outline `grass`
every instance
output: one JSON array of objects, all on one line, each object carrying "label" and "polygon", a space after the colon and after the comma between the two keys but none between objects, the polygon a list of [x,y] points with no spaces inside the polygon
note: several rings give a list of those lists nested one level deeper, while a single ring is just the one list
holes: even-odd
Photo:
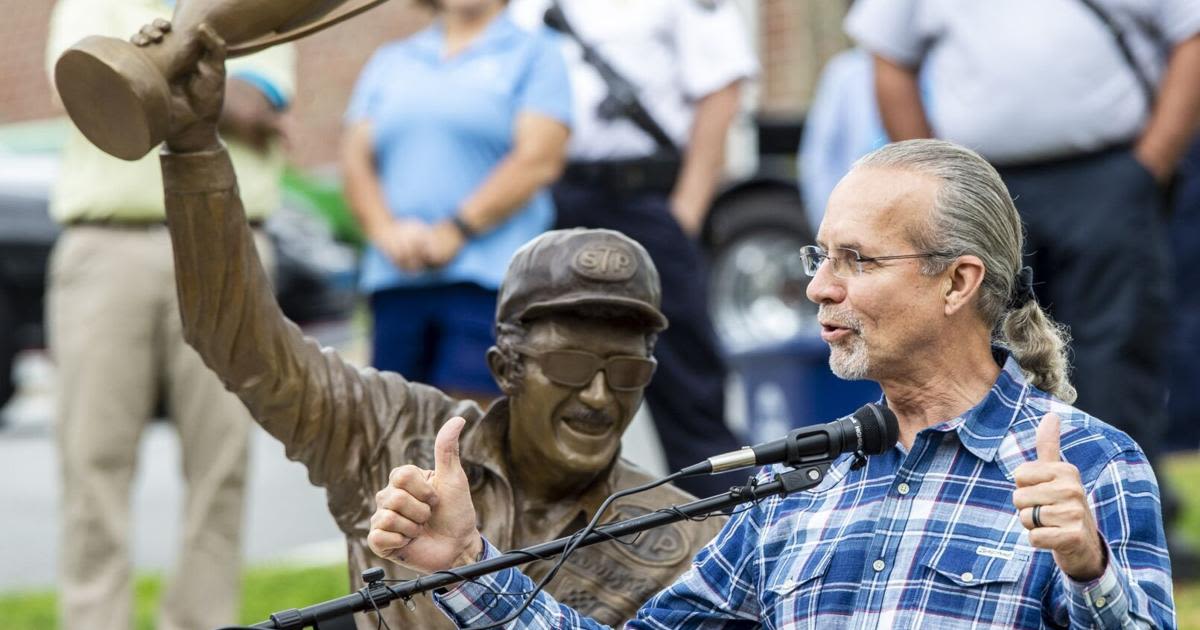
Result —
[{"label": "grass", "polygon": [[[241,610],[239,622],[247,625],[268,619],[269,614],[291,608],[297,608],[348,594],[348,575],[345,565],[301,568],[274,566],[251,568],[244,575]],[[21,593],[0,594],[0,627],[4,630],[51,630],[58,627],[55,595],[53,590]],[[1165,467],[1186,504],[1180,525],[1195,544],[1200,545],[1200,492],[1186,490],[1200,488],[1200,457],[1172,458]],[[161,578],[155,574],[138,577],[135,584],[135,629],[153,630],[156,610],[162,586]],[[1178,625],[1181,630],[1200,630],[1200,582],[1175,585]]]},{"label": "grass", "polygon": [[[348,575],[346,567],[342,565],[300,568],[279,566],[251,568],[244,573],[239,623],[246,625],[263,621],[272,613],[291,608],[297,608],[348,594]],[[59,627],[56,599],[53,591],[0,594],[0,628],[7,630],[50,630]],[[160,575],[142,575],[135,581],[135,630],[151,630],[155,628],[157,605],[162,591],[162,580]]]},{"label": "grass", "polygon": [[[1197,490],[1200,486],[1200,456],[1173,457],[1166,462],[1166,474],[1171,480],[1184,505],[1183,511],[1180,517],[1180,528],[1194,544],[1200,546],[1200,494]],[[1174,594],[1177,611],[1178,626],[1182,630],[1200,630],[1200,581],[1182,585],[1177,585]]]}]

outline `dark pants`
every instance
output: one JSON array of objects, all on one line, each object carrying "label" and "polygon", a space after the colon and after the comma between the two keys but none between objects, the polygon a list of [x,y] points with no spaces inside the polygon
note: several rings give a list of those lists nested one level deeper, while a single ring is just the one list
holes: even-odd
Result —
[{"label": "dark pants", "polygon": [[494,342],[494,319],[497,292],[471,283],[392,288],[370,294],[370,305],[373,318],[372,365],[381,370],[396,372],[413,381],[429,384],[454,395],[467,395],[483,397],[499,396],[500,392],[486,364],[486,353]]},{"label": "dark pants", "polygon": [[[663,291],[662,309],[670,325],[658,338],[655,353],[659,366],[645,395],[665,452],[668,467],[674,471],[740,445],[724,422],[725,366],[717,348],[715,334],[708,315],[706,275],[698,243],[684,234],[670,212],[665,194],[624,194],[598,187],[576,185],[564,182],[554,188],[559,228],[579,227],[616,229],[645,246],[659,272]],[[746,472],[682,480],[677,485],[700,497],[727,491],[730,486],[746,481]]]},{"label": "dark pants", "polygon": [[1200,364],[1196,357],[1200,350],[1200,138],[1198,138],[1181,164],[1178,173],[1179,178],[1172,215],[1168,224],[1171,243],[1175,292],[1171,312],[1174,321],[1168,356],[1170,389],[1168,411],[1170,417],[1167,450],[1195,451],[1200,445]]},{"label": "dark pants", "polygon": [[[1055,319],[1071,327],[1074,372],[1071,379],[1078,391],[1077,407],[1122,430],[1134,438],[1156,465],[1166,436],[1166,388],[1165,351],[1168,332],[1170,292],[1166,235],[1162,220],[1162,192],[1148,171],[1127,150],[1121,149],[1073,159],[1000,169],[1027,229],[1026,260],[1034,269],[1035,291],[1041,304],[1047,307]],[[1167,495],[1164,491],[1164,517],[1168,517]]]}]

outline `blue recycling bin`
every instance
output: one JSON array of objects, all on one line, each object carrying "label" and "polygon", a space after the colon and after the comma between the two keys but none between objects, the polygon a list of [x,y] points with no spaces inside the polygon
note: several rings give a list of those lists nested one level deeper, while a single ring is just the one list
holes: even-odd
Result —
[{"label": "blue recycling bin", "polygon": [[782,343],[729,353],[727,357],[729,365],[743,386],[748,433],[745,437],[750,444],[783,436],[792,428],[831,421],[851,413],[863,404],[877,401],[881,395],[880,387],[872,381],[848,381],[836,377],[828,367],[829,350],[827,344],[818,337],[803,335]]}]

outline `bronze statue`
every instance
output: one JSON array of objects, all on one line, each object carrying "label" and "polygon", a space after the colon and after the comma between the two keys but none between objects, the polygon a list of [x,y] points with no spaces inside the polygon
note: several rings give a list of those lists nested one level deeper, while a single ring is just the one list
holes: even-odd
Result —
[{"label": "bronze statue", "polygon": [[[80,41],[61,56],[55,66],[55,85],[70,117],[88,140],[107,153],[126,160],[137,160],[163,141],[170,126],[170,80],[194,67],[197,51],[187,38],[170,36],[169,27],[161,28],[163,36],[150,43],[135,35],[133,44],[110,37],[92,36]],[[347,4],[346,0],[186,0],[178,2],[172,22],[182,32],[191,32],[204,23],[230,45],[229,56],[249,54],[278,43],[295,39],[339,22],[386,1],[362,0]]]},{"label": "bronze statue", "polygon": [[[185,337],[267,431],[284,443],[289,458],[305,463],[311,481],[326,488],[329,508],[347,539],[352,584],[366,567],[383,567],[392,579],[413,576],[374,555],[366,544],[377,490],[387,486],[390,472],[405,463],[431,468],[435,432],[451,417],[465,417],[461,451],[482,531],[500,547],[513,548],[561,536],[582,527],[607,494],[650,481],[649,475],[619,458],[620,437],[634,415],[653,372],[652,346],[666,322],[659,309],[661,289],[656,269],[643,248],[620,233],[600,229],[547,232],[521,249],[511,262],[497,301],[497,340],[485,359],[505,395],[487,410],[396,374],[352,366],[331,350],[321,348],[281,314],[261,269],[227,155],[215,132],[222,94],[224,46],[212,28],[203,25],[182,35],[198,52],[198,65],[175,76],[162,170]],[[640,604],[690,566],[690,558],[715,534],[723,518],[664,527],[627,544],[596,545],[579,550],[549,587],[553,595],[614,626],[631,617]],[[610,518],[626,518],[691,499],[686,493],[669,486],[615,502]],[[383,611],[391,627],[438,628],[451,626],[427,598],[418,598],[413,613],[396,604]],[[158,24],[144,27],[136,40],[147,46],[164,38],[168,28]],[[532,576],[545,575],[547,563],[530,566]],[[375,621],[362,615],[360,628],[375,627]]]}]

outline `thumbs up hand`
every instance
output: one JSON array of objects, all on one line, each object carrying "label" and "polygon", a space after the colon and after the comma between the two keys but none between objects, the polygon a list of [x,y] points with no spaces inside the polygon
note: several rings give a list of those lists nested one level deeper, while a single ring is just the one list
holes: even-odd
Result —
[{"label": "thumbs up hand", "polygon": [[1107,562],[1104,547],[1077,468],[1061,460],[1060,443],[1060,418],[1052,412],[1042,418],[1036,433],[1037,461],[1024,463],[1015,470],[1014,478],[1017,488],[1013,494],[1013,502],[1018,511],[1022,525],[1029,531],[1030,542],[1034,547],[1051,550],[1056,563],[1065,574],[1078,581],[1087,581],[1103,575]]},{"label": "thumbs up hand", "polygon": [[466,422],[460,417],[455,417],[442,426],[435,440],[435,468],[431,471],[408,465],[392,469],[389,478],[389,485],[376,494],[377,510],[370,520],[371,528],[367,539],[370,549],[382,558],[428,573],[473,563],[482,551],[482,539],[476,527],[476,516],[470,493],[469,482],[460,462],[458,439]]}]

